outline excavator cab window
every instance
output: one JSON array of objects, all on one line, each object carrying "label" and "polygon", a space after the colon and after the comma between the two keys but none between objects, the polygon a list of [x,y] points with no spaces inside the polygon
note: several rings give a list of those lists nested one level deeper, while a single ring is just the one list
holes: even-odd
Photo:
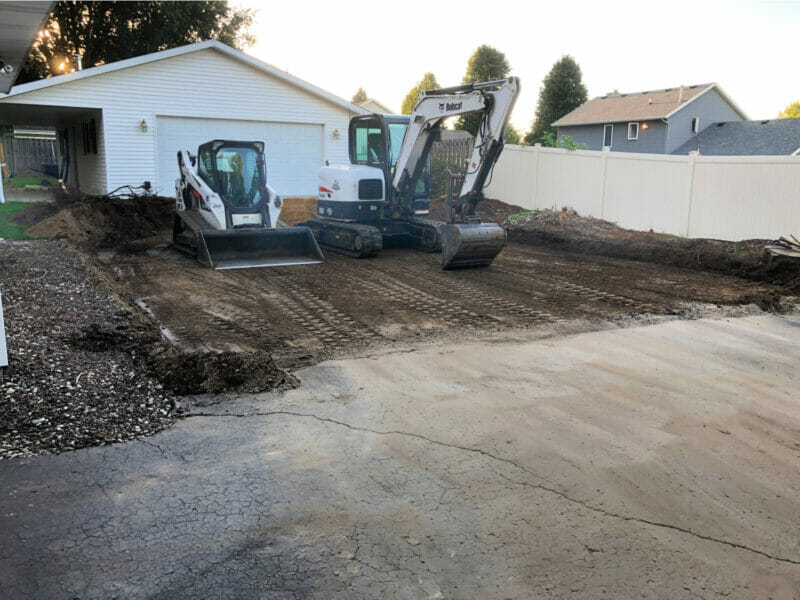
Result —
[{"label": "excavator cab window", "polygon": [[358,164],[384,166],[386,159],[386,145],[384,128],[379,118],[374,117],[354,120],[351,126],[352,130],[350,138],[351,142],[351,162]]}]

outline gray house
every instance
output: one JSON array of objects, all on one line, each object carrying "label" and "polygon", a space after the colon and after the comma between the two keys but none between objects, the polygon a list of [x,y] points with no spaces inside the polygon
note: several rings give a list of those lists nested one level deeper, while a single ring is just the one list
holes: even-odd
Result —
[{"label": "gray house", "polygon": [[800,118],[756,121],[715,122],[672,152],[677,155],[684,155],[696,150],[702,155],[800,155]]},{"label": "gray house", "polygon": [[746,120],[746,116],[721,89],[716,83],[710,83],[634,93],[623,93],[615,92],[588,101],[552,124],[557,128],[559,138],[567,135],[575,141],[586,145],[586,149],[599,150],[606,147],[613,151],[670,154],[714,123]]}]

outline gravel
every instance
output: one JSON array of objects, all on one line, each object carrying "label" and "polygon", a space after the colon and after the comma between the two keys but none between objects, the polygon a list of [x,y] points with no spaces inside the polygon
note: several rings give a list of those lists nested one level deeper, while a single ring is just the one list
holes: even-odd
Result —
[{"label": "gravel", "polygon": [[50,453],[129,440],[155,433],[172,424],[179,409],[177,400],[149,375],[131,324],[131,314],[117,305],[111,295],[97,287],[88,276],[85,258],[62,241],[0,241],[0,287],[4,306],[9,364],[0,387],[0,458]]}]

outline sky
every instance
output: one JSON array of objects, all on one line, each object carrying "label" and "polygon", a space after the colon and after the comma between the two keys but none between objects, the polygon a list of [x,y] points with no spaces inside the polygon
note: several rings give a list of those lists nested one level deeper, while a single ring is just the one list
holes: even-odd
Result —
[{"label": "sky", "polygon": [[460,85],[470,56],[481,43],[491,45],[506,54],[513,74],[520,77],[522,90],[510,120],[521,132],[530,129],[543,79],[561,56],[569,54],[579,63],[591,99],[612,91],[629,92],[716,82],[750,119],[770,119],[791,103],[800,99],[798,60],[800,53],[800,1],[750,1],[672,0],[668,2],[596,0],[538,1],[430,1],[406,0],[398,3],[378,2],[367,3],[306,1],[273,3],[233,2],[239,5],[259,9],[252,30],[258,41],[245,52],[348,100],[359,87],[398,113],[404,96],[430,70],[442,86]]}]

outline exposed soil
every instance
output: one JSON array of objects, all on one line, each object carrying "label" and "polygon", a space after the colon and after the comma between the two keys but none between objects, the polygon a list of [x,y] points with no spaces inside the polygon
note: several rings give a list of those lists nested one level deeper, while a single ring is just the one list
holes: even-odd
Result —
[{"label": "exposed soil", "polygon": [[[370,352],[377,348],[405,348],[422,340],[478,338],[525,328],[558,328],[578,320],[593,328],[609,322],[625,324],[660,315],[694,317],[754,304],[765,310],[781,310],[792,305],[795,287],[700,270],[696,258],[689,269],[658,264],[668,258],[682,266],[689,252],[680,245],[656,239],[655,243],[678,249],[666,258],[655,252],[643,252],[646,262],[600,256],[601,252],[569,252],[533,244],[557,245],[545,232],[561,231],[565,246],[580,249],[584,240],[651,239],[653,234],[622,232],[610,224],[565,213],[541,213],[527,222],[509,226],[511,241],[490,268],[444,272],[440,268],[440,256],[400,249],[386,250],[375,259],[355,260],[328,252],[323,265],[220,271],[209,270],[169,245],[170,200],[144,198],[131,201],[90,200],[69,206],[30,230],[54,232],[78,244],[93,262],[92,275],[131,313],[135,336],[129,343],[120,340],[109,325],[99,320],[96,328],[84,327],[68,339],[77,350],[115,352],[125,349],[142,353],[152,374],[167,388],[181,394],[235,390],[254,392],[294,383],[289,371],[324,359]],[[523,209],[485,200],[477,209],[484,219],[505,222]]]},{"label": "exposed soil", "polygon": [[84,197],[78,200],[60,199],[56,206],[57,212],[51,216],[37,214],[40,205],[33,205],[18,215],[18,222],[25,224],[30,220],[33,224],[26,232],[29,236],[65,239],[79,246],[97,248],[119,247],[129,242],[161,233],[169,226],[175,203],[174,199],[150,196],[145,196],[128,200],[99,197]]}]

